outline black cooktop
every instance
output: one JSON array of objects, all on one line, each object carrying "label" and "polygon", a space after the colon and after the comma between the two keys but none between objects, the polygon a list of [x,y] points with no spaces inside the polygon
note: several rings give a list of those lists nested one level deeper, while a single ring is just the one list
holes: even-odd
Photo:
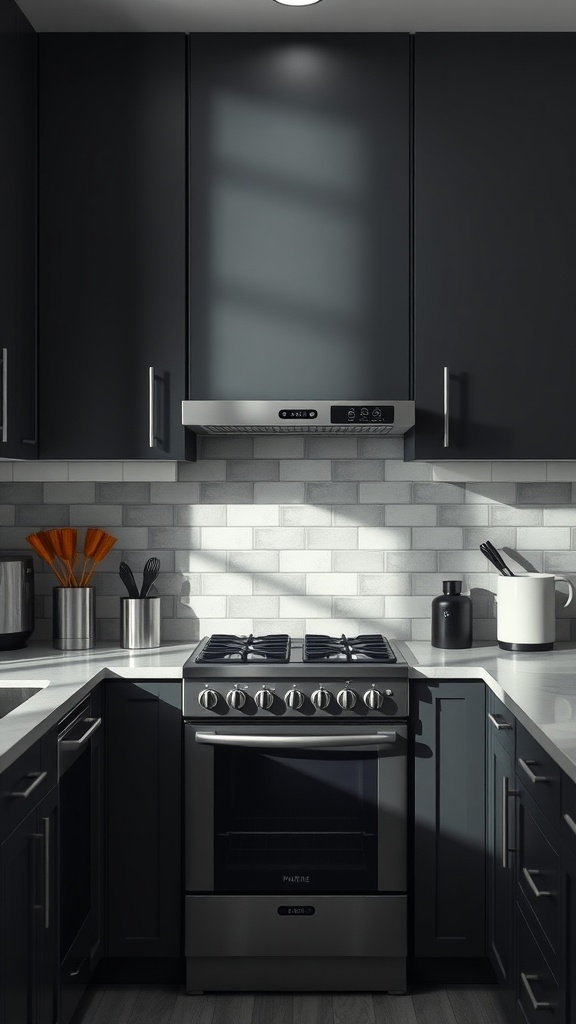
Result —
[{"label": "black cooktop", "polygon": [[[196,663],[203,664],[281,664],[290,662],[293,653],[291,638],[286,634],[236,636],[231,634],[215,634],[201,643],[199,653],[192,658]],[[388,640],[380,634],[367,634],[354,637],[307,634],[302,641],[297,642],[298,659],[309,664],[394,664],[398,660]]]}]

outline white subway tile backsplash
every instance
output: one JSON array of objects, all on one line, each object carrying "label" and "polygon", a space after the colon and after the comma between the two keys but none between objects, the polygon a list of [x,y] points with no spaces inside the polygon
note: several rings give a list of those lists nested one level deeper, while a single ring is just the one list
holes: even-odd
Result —
[{"label": "white subway tile backsplash", "polygon": [[316,595],[355,595],[358,591],[358,578],[357,574],[351,573],[334,573],[311,573],[306,575],[305,580],[305,590],[307,594]]},{"label": "white subway tile backsplash", "polygon": [[323,460],[317,459],[313,460],[296,459],[292,460],[284,460],[280,462],[280,481],[328,481],[332,479],[332,464],[330,460]]},{"label": "white subway tile backsplash", "polygon": [[300,482],[281,482],[263,482],[254,484],[254,501],[258,503],[275,504],[303,504],[305,496],[305,484]]},{"label": "white subway tile backsplash", "polygon": [[[119,640],[118,604],[124,590],[117,574],[120,560],[127,559],[138,576],[152,553],[163,562],[157,588],[163,599],[162,641],[192,642],[212,632],[270,632],[284,630],[297,637],[307,631],[353,634],[378,631],[397,639],[430,637],[430,605],[445,578],[461,579],[474,600],[474,637],[491,641],[495,638],[495,592],[498,577],[477,546],[490,538],[515,569],[566,573],[576,581],[576,463],[403,463],[401,438],[294,436],[200,438],[197,463],[0,463],[0,549],[27,551],[25,536],[32,529],[71,524],[81,530],[89,524],[107,529],[119,539],[95,578],[98,596],[98,639]],[[52,576],[35,556],[37,600],[37,637],[50,636]],[[576,608],[567,608],[557,622],[557,638],[576,639]]]},{"label": "white subway tile backsplash", "polygon": [[337,572],[380,572],[384,570],[384,552],[380,550],[358,550],[356,551],[335,551],[332,557],[334,570]]},{"label": "white subway tile backsplash", "polygon": [[248,527],[217,527],[203,526],[201,529],[201,537],[200,542],[202,549],[206,550],[237,549],[252,549],[254,545],[252,528]]},{"label": "white subway tile backsplash", "polygon": [[412,484],[407,482],[385,482],[381,483],[359,483],[359,501],[362,503],[374,503],[385,505],[396,503],[406,503],[410,502],[412,494]]},{"label": "white subway tile backsplash", "polygon": [[358,545],[358,530],[354,527],[329,527],[325,528],[321,527],[316,528],[313,527],[306,529],[306,537],[305,546],[310,549],[325,549],[334,550],[351,549]]},{"label": "white subway tile backsplash", "polygon": [[385,551],[396,550],[403,550],[411,548],[411,532],[409,528],[403,527],[360,527],[358,531],[358,545],[360,549],[381,549]]},{"label": "white subway tile backsplash", "polygon": [[[316,551],[308,550],[283,550],[279,552],[279,566],[280,572],[301,572],[305,573],[312,572],[328,572],[331,570],[332,554],[329,550],[320,550]],[[340,553],[336,552],[335,557]]]},{"label": "white subway tile backsplash", "polygon": [[458,527],[414,527],[412,531],[412,544],[415,549],[450,549],[463,547],[463,529]]},{"label": "white subway tile backsplash", "polygon": [[280,550],[293,549],[302,549],[305,545],[305,533],[304,529],[287,527],[269,528],[261,527],[254,530],[254,547],[257,549],[276,549]]},{"label": "white subway tile backsplash", "polygon": [[[228,526],[274,526],[279,525],[279,509],[277,505],[228,505],[227,510]],[[223,508],[223,506],[213,506],[216,508]],[[199,506],[202,508],[207,506]]]},{"label": "white subway tile backsplash", "polygon": [[518,527],[517,532],[517,545],[520,552],[524,549],[553,550],[571,549],[571,540],[570,527],[565,527]]},{"label": "white subway tile backsplash", "polygon": [[544,481],[547,479],[546,472],[546,462],[538,462],[520,461],[516,462],[502,461],[492,463],[492,479],[495,481],[517,481],[521,482],[536,481]]},{"label": "white subway tile backsplash", "polygon": [[385,511],[385,522],[387,526],[435,526],[437,521],[438,510],[436,505],[413,505],[387,505]]}]

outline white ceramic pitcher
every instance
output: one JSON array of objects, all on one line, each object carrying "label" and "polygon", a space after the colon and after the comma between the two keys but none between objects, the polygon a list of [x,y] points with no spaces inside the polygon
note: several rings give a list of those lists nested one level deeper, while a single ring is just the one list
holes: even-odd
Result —
[{"label": "white ceramic pitcher", "polygon": [[527,573],[511,577],[497,576],[497,637],[499,645],[503,650],[520,651],[537,651],[552,650],[555,639],[555,585],[557,581],[564,581],[568,587],[568,596],[563,607],[567,607],[572,602],[574,594],[572,583],[564,576],[545,573]]}]

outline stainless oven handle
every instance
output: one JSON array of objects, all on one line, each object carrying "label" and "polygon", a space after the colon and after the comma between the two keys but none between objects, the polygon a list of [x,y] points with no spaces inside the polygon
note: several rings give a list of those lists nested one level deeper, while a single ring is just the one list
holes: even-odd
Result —
[{"label": "stainless oven handle", "polygon": [[358,746],[380,746],[392,744],[396,741],[397,735],[395,731],[366,735],[319,735],[303,736],[236,734],[219,734],[215,732],[195,732],[195,742],[202,744],[239,746],[250,747],[267,747],[288,749],[311,748],[326,748]]}]

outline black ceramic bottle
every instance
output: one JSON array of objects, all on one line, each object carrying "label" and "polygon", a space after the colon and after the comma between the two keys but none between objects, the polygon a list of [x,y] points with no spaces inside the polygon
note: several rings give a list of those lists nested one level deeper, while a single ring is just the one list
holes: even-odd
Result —
[{"label": "black ceramic bottle", "polygon": [[431,643],[433,647],[447,649],[460,649],[472,647],[472,603],[469,597],[461,594],[461,581],[449,580],[443,582],[443,595],[434,598],[432,602],[432,620]]}]

